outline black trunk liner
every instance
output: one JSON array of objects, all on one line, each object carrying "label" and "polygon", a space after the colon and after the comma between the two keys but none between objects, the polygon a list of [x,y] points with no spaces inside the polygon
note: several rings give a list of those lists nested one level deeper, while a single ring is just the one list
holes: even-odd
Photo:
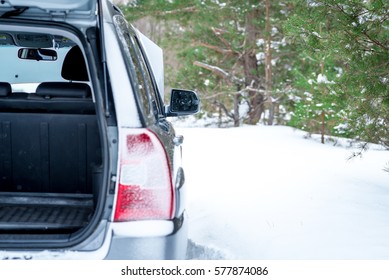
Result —
[{"label": "black trunk liner", "polygon": [[10,230],[14,231],[33,230],[45,230],[77,229],[86,225],[90,220],[93,213],[93,196],[82,194],[78,195],[68,194],[46,194],[26,193],[22,194],[8,193],[0,193],[0,230]]}]

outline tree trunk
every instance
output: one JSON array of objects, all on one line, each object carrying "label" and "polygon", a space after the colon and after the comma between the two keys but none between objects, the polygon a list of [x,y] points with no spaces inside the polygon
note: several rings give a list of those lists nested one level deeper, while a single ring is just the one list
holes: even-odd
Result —
[{"label": "tree trunk", "polygon": [[[260,87],[259,76],[257,67],[256,50],[256,41],[259,36],[259,28],[256,24],[256,21],[258,21],[260,13],[258,7],[247,12],[246,17],[246,23],[245,52],[243,56],[243,61],[245,80],[245,86],[250,88],[257,89]],[[256,91],[249,90],[248,93],[250,107],[249,114],[249,124],[257,124],[259,121],[263,112],[263,108],[264,98],[263,94]]]},{"label": "tree trunk", "polygon": [[321,113],[321,130],[320,128],[321,132],[321,143],[324,144],[325,142],[325,126],[326,128],[325,121],[325,113],[323,110]]},{"label": "tree trunk", "polygon": [[[326,125],[325,118],[326,114],[324,110],[323,110],[320,117],[321,119],[321,128],[320,126],[321,134],[321,143],[324,144],[325,142],[325,133]],[[324,61],[321,61],[320,66],[321,70],[321,74],[324,75]],[[325,95],[325,90],[323,86],[322,90],[322,94]]]},{"label": "tree trunk", "polygon": [[240,94],[238,93],[234,95],[234,127],[239,127],[240,125],[240,115],[239,111],[240,103]]},{"label": "tree trunk", "polygon": [[218,127],[220,128],[222,125],[222,109],[220,105],[218,108],[219,113],[218,120]]},{"label": "tree trunk", "polygon": [[267,38],[265,46],[265,89],[267,102],[269,105],[269,112],[268,125],[273,125],[274,119],[274,105],[272,93],[272,62],[271,41],[272,43],[271,34],[270,9],[271,3],[270,5],[270,0],[266,0],[265,6],[266,12],[266,38]]}]

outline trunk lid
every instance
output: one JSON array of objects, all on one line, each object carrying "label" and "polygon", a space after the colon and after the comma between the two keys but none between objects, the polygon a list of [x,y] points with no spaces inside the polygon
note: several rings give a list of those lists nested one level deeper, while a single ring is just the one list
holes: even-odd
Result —
[{"label": "trunk lid", "polygon": [[96,13],[97,7],[97,0],[38,0],[34,1],[28,0],[4,0],[0,2],[0,17],[11,18],[35,19],[52,20],[69,23],[78,26],[91,26],[96,25],[96,21],[97,17]]}]

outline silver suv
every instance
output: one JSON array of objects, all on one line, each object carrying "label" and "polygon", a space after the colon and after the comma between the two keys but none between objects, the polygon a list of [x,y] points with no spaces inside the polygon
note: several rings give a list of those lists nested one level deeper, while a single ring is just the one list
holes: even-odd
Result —
[{"label": "silver suv", "polygon": [[184,137],[177,135],[167,117],[195,114],[199,109],[199,99],[194,91],[172,89],[169,105],[164,105],[164,87],[162,50],[127,22],[118,8],[106,0],[66,0],[60,1],[2,0],[0,6],[0,259],[185,259],[187,243],[187,223],[185,217],[185,177],[181,162],[181,145]]}]

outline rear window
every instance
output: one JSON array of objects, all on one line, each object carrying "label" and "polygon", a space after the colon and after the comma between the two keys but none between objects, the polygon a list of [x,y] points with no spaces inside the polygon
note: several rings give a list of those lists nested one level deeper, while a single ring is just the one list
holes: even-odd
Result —
[{"label": "rear window", "polygon": [[[39,42],[32,47],[28,46],[19,46],[12,39],[19,35],[10,33],[8,36],[9,40],[2,42],[0,39],[0,59],[2,66],[0,69],[0,82],[7,82],[11,84],[13,92],[35,92],[36,87],[42,82],[53,81],[65,81],[61,76],[62,65],[66,54],[74,44],[68,40],[65,46],[61,45],[61,38],[57,36],[52,36],[52,47],[39,48]],[[56,54],[56,56],[51,58],[44,55],[46,50],[48,50]],[[30,51],[38,55],[38,59],[25,55]],[[31,36],[32,40],[35,38],[39,41],[39,36]]]}]

